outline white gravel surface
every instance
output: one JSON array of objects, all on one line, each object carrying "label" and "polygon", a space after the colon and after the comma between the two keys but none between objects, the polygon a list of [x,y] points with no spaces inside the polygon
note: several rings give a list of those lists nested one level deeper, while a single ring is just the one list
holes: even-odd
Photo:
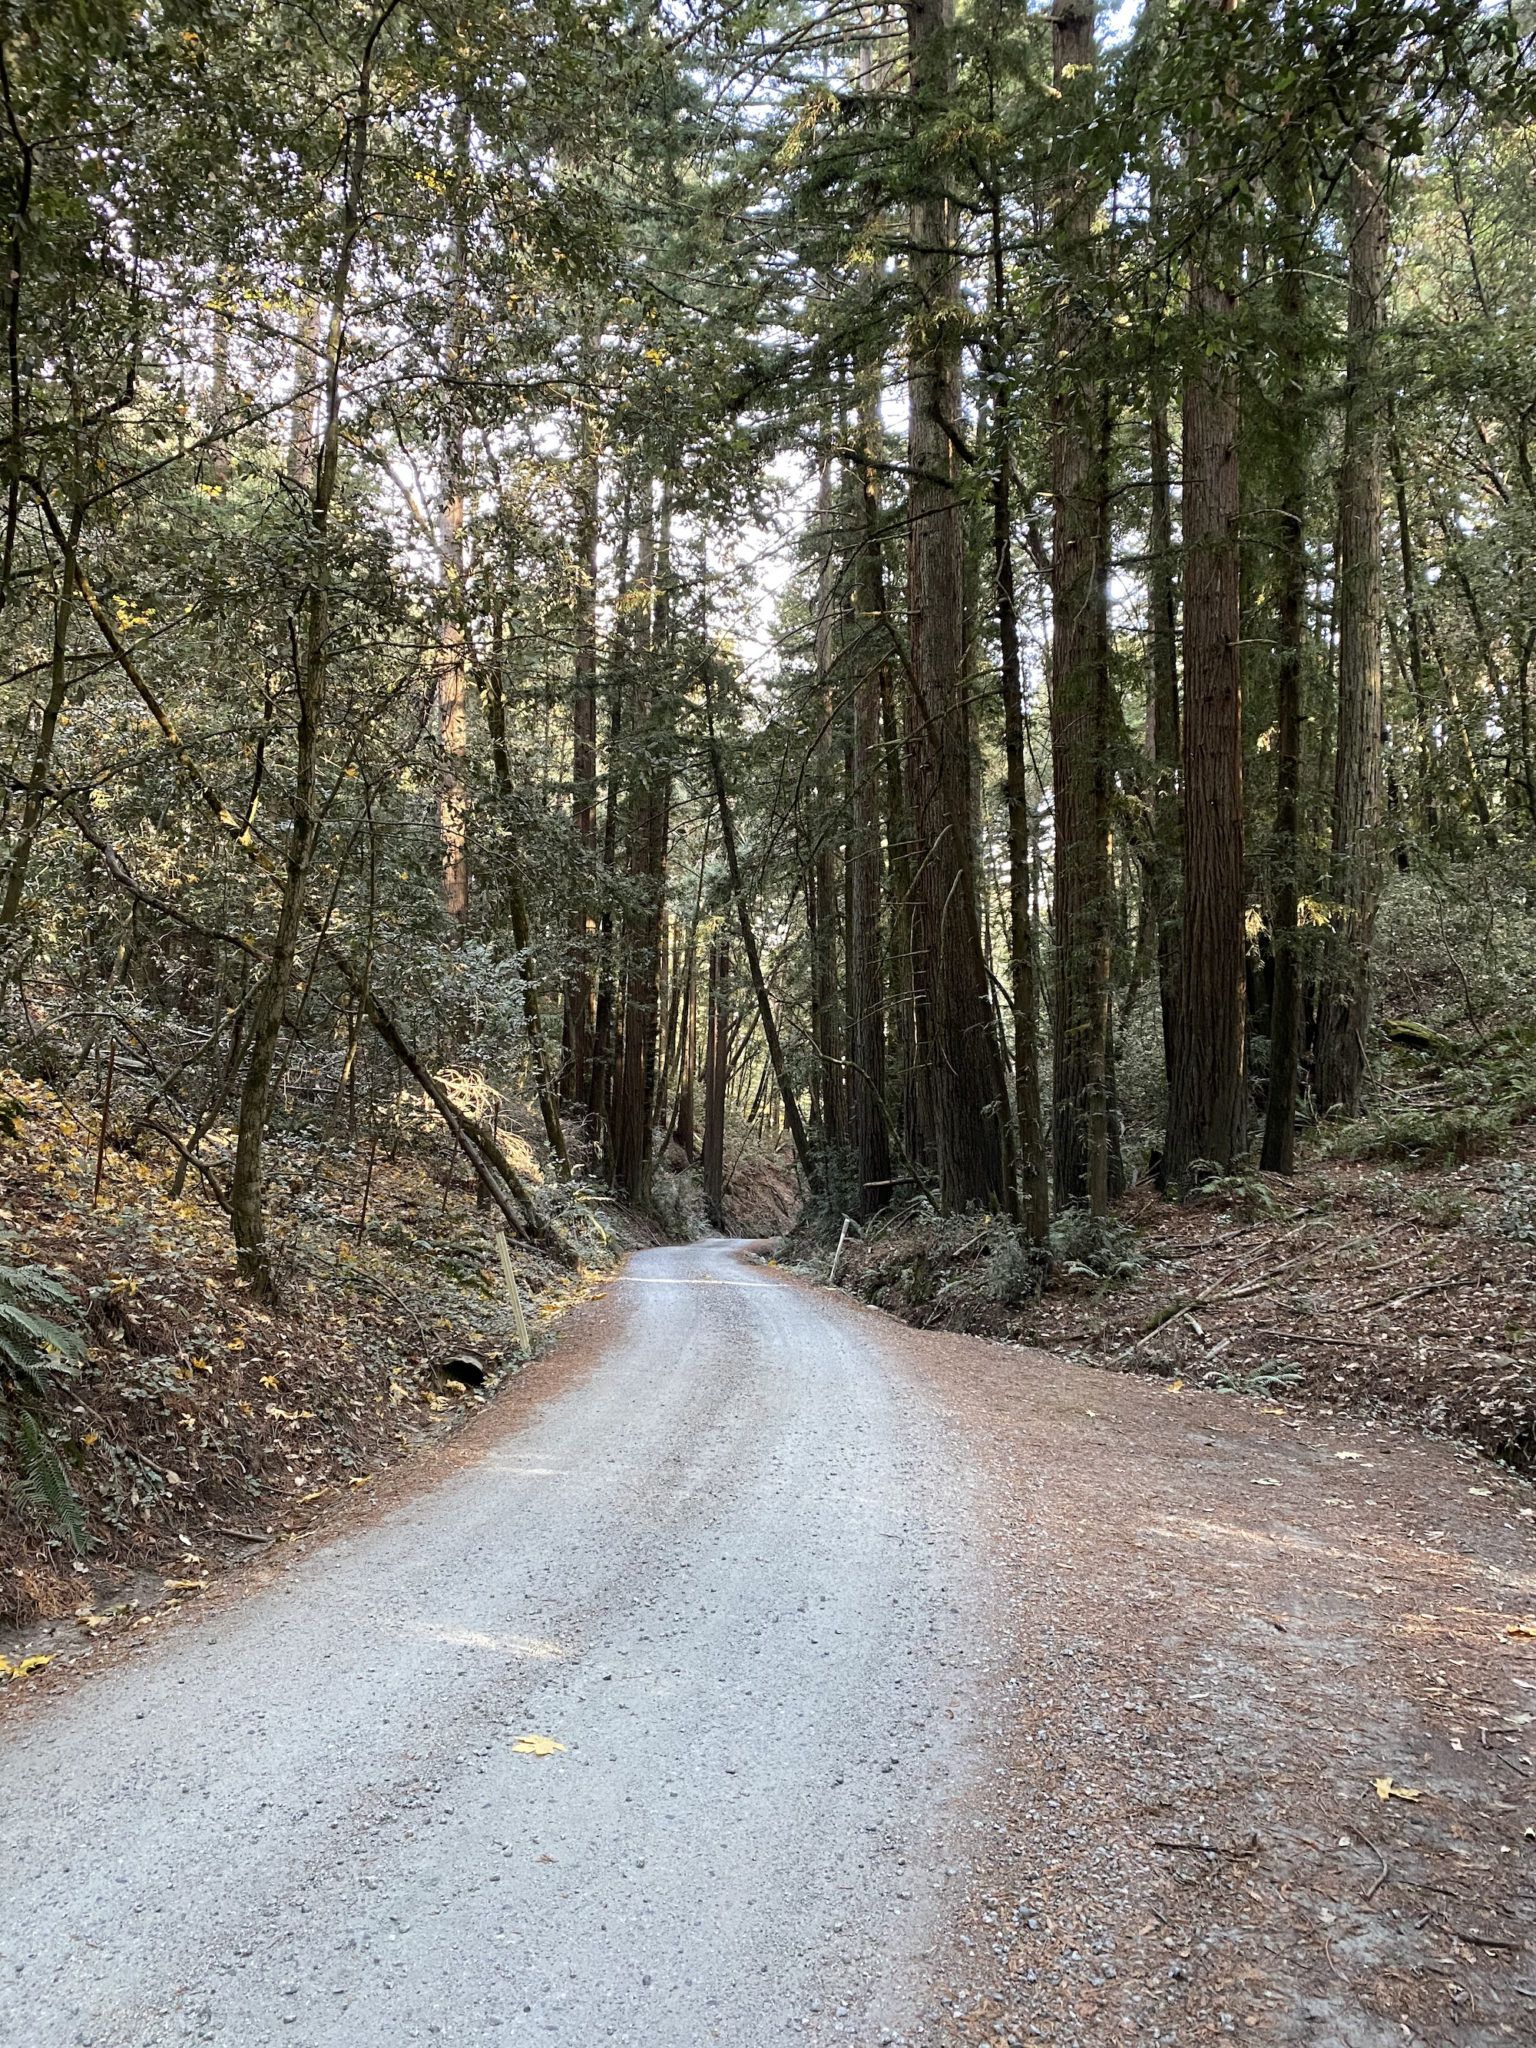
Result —
[{"label": "white gravel surface", "polygon": [[[262,1586],[193,1617],[0,1735],[0,2038],[21,2048],[149,2048],[192,2040],[233,2048],[374,2048],[405,2041],[751,2047],[805,2036],[873,2043],[904,2036],[924,2005],[922,1962],[963,1879],[960,1816],[975,1772],[963,1698],[977,1693],[986,1633],[969,1470],[908,1379],[885,1369],[880,1323],[781,1282],[718,1243],[637,1255],[547,1373],[567,1382],[517,1429],[487,1418],[452,1468]],[[547,1756],[516,1750],[525,1735],[565,1745]]]}]

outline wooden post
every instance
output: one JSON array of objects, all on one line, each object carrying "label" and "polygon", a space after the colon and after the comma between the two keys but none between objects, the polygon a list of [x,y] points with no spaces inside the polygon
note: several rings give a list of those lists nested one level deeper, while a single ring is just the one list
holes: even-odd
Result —
[{"label": "wooden post", "polygon": [[526,1360],[531,1356],[531,1343],[505,1233],[499,1229],[495,1232],[495,1242],[512,1313],[522,1358]]},{"label": "wooden post", "polygon": [[109,1126],[115,1067],[115,1039],[109,1045],[109,1054],[91,1204],[93,1210],[97,1203],[103,1178],[105,1149]]}]

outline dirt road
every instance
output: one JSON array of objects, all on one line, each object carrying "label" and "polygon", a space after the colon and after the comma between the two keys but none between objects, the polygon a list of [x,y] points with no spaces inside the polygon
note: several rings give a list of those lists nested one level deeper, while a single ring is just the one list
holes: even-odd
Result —
[{"label": "dirt road", "polygon": [[1530,1714],[1536,1711],[1536,1639],[1506,1632],[1536,1610],[1530,1493],[1444,1450],[1083,1371],[960,1339],[926,1339],[717,1245],[640,1254],[524,1387],[460,1439],[456,1454],[310,1555],[190,1617],[89,1680],[43,1692],[1,1727],[0,2040],[57,2047],[376,2048],[403,2041],[755,2048],[780,2041],[1190,2043],[1225,2037],[1355,2047],[1529,2040],[1536,2025]]}]

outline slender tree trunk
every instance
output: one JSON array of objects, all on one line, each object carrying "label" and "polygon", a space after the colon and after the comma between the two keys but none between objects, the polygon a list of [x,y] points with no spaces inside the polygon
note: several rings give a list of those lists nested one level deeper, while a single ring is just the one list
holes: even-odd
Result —
[{"label": "slender tree trunk", "polygon": [[1381,886],[1383,809],[1381,560],[1382,504],[1380,397],[1375,375],[1384,310],[1389,222],[1386,194],[1387,161],[1384,143],[1374,133],[1358,143],[1351,169],[1348,319],[1348,365],[1343,458],[1339,483],[1340,562],[1339,712],[1335,757],[1332,891],[1337,907],[1321,995],[1314,1084],[1319,1109],[1357,1113],[1365,1066],[1375,922]]},{"label": "slender tree trunk", "polygon": [[315,461],[317,412],[323,397],[326,329],[323,306],[317,300],[303,310],[294,343],[293,394],[289,409],[289,437],[285,470],[291,482],[303,485]]},{"label": "slender tree trunk", "polygon": [[[914,851],[915,970],[921,1079],[942,1204],[950,1209],[1011,1206],[1003,1143],[1007,1103],[979,922],[970,780],[970,748],[964,670],[964,530],[957,483],[962,321],[955,233],[944,168],[929,163],[910,207],[911,281],[915,307],[909,337],[909,417],[908,592],[910,653],[907,752]],[[910,108],[921,154],[932,152],[934,133],[950,116],[953,74],[953,0],[907,0]]]},{"label": "slender tree trunk", "polygon": [[1062,122],[1053,213],[1053,238],[1061,295],[1053,323],[1052,356],[1061,369],[1051,403],[1052,540],[1051,718],[1055,831],[1055,1036],[1053,1089],[1054,1175],[1058,1204],[1087,1202],[1097,1214],[1107,1206],[1109,1177],[1107,1075],[1113,886],[1109,859],[1110,725],[1106,562],[1103,549],[1107,497],[1101,384],[1085,365],[1092,345],[1091,317],[1083,304],[1097,196],[1080,169],[1081,143],[1094,114],[1096,57],[1093,0],[1056,0],[1052,17],[1053,67]]},{"label": "slender tree trunk", "polygon": [[[1036,941],[1031,897],[1033,853],[1033,801],[1029,784],[1024,695],[1012,536],[1012,389],[1006,373],[998,379],[995,392],[991,538],[1000,656],[1000,683],[1004,718],[1015,1105],[1021,1225],[1030,1243],[1044,1243],[1049,1230],[1051,1173],[1041,1108]],[[1001,196],[995,188],[990,199],[993,316],[1001,321],[1006,303]]]},{"label": "slender tree trunk", "polygon": [[838,662],[839,582],[833,519],[832,459],[828,453],[821,461],[818,490],[818,548],[820,553],[814,642],[817,673],[816,717],[820,728],[815,746],[812,782],[816,797],[811,858],[814,908],[810,926],[812,942],[812,1026],[819,1073],[823,1141],[833,1150],[842,1151],[848,1143],[845,1066],[839,996],[838,867],[833,822],[835,803],[835,743],[838,729],[834,693]]},{"label": "slender tree trunk", "polygon": [[[1232,235],[1218,216],[1192,257],[1189,295],[1193,352],[1185,373],[1183,420],[1183,509],[1185,569],[1182,761],[1185,827],[1184,910],[1177,1048],[1164,1165],[1167,1183],[1179,1189],[1202,1161],[1228,1171],[1242,1150],[1245,1136],[1245,904],[1243,880],[1243,775],[1240,650],[1241,629],[1238,459],[1239,388],[1232,334],[1235,317]],[[1232,0],[1212,0],[1223,15],[1232,12]]]},{"label": "slender tree trunk", "polygon": [[469,914],[470,892],[467,832],[468,802],[466,771],[468,746],[465,634],[463,430],[455,421],[444,435],[445,494],[439,520],[439,545],[445,588],[444,616],[441,624],[435,707],[439,754],[436,804],[441,847],[442,907],[462,938]]},{"label": "slender tree trunk", "polygon": [[572,713],[573,815],[582,874],[571,916],[572,965],[565,997],[563,1091],[568,1101],[586,1100],[594,1030],[590,902],[597,848],[596,696],[598,663],[599,487],[599,449],[595,422],[589,416],[583,420],[583,440],[574,489],[576,522],[575,669]]},{"label": "slender tree trunk", "polygon": [[1272,882],[1271,934],[1274,962],[1268,1090],[1261,1162],[1265,1170],[1286,1174],[1293,1172],[1302,1041],[1302,970],[1299,929],[1303,699],[1307,573],[1305,518],[1310,449],[1306,407],[1303,331],[1306,315],[1306,239],[1302,226],[1302,192],[1293,172],[1282,198],[1285,220],[1278,298],[1278,403],[1275,426],[1279,470],[1275,638],[1276,746],[1276,810],[1271,852]]},{"label": "slender tree trunk", "polygon": [[656,1072],[669,777],[657,760],[669,707],[658,687],[661,670],[670,660],[670,489],[663,485],[659,529],[648,507],[641,521],[637,577],[650,599],[644,647],[640,650],[636,715],[630,731],[636,740],[627,825],[627,865],[634,896],[634,911],[625,919],[623,972],[620,985],[611,1125],[614,1185],[630,1202],[644,1201],[648,1182]]},{"label": "slender tree trunk", "polygon": [[730,985],[730,956],[727,938],[721,932],[711,940],[708,959],[708,1007],[704,1081],[702,1157],[703,1191],[708,1218],[717,1229],[724,1229],[724,1126],[725,1122]]},{"label": "slender tree trunk", "polygon": [[1388,455],[1393,484],[1405,627],[1408,676],[1413,705],[1418,756],[1418,801],[1421,827],[1433,835],[1439,825],[1436,767],[1436,739],[1428,708],[1424,671],[1425,654],[1421,589],[1408,500],[1406,470],[1395,429],[1389,434]]},{"label": "slender tree trunk", "polygon": [[878,463],[880,446],[879,377],[873,362],[860,368],[858,430],[861,459],[857,476],[862,516],[854,570],[854,658],[852,782],[853,829],[848,851],[849,897],[850,1124],[858,1176],[860,1217],[869,1217],[890,1202],[892,1175],[886,1103],[886,1032],[880,900],[881,882],[882,693],[890,690],[891,631],[887,614]]},{"label": "slender tree trunk", "polygon": [[1165,1087],[1171,1101],[1174,1057],[1178,1040],[1177,1009],[1180,975],[1180,872],[1181,822],[1177,591],[1175,582],[1168,391],[1161,365],[1152,370],[1149,387],[1149,456],[1151,493],[1149,523],[1149,577],[1151,677],[1148,747],[1152,760],[1153,787],[1151,829],[1151,913],[1154,920]]},{"label": "slender tree trunk", "polygon": [[592,1052],[586,1106],[601,1130],[606,1170],[612,1175],[612,1097],[617,1033],[616,1004],[617,984],[616,929],[611,882],[616,870],[618,849],[619,755],[625,728],[625,681],[630,668],[635,626],[629,604],[633,500],[627,478],[621,496],[620,530],[616,552],[616,622],[609,665],[609,706],[600,873],[605,882],[599,926],[597,956],[598,966]]}]

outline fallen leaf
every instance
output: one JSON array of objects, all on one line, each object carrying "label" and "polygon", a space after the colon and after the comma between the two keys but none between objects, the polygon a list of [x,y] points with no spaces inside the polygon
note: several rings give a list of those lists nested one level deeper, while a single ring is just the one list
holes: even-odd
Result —
[{"label": "fallen leaf", "polygon": [[1536,1622],[1528,1619],[1515,1623],[1508,1624],[1503,1632],[1506,1636],[1518,1638],[1536,1638]]},{"label": "fallen leaf", "polygon": [[1391,1776],[1378,1778],[1373,1782],[1378,1799],[1384,1802],[1394,1798],[1406,1801],[1417,1801],[1422,1795],[1419,1790],[1406,1788],[1396,1785]]},{"label": "fallen leaf", "polygon": [[39,1655],[28,1656],[13,1664],[4,1658],[0,1658],[0,1678],[11,1679],[27,1677],[47,1667],[52,1661],[51,1655]]},{"label": "fallen leaf", "polygon": [[188,1579],[168,1579],[163,1582],[167,1591],[195,1591],[200,1592],[206,1589],[206,1581],[194,1578]]},{"label": "fallen leaf", "polygon": [[535,1734],[529,1734],[521,1737],[512,1744],[513,1752],[542,1757],[565,1751],[565,1744],[547,1736]]}]

